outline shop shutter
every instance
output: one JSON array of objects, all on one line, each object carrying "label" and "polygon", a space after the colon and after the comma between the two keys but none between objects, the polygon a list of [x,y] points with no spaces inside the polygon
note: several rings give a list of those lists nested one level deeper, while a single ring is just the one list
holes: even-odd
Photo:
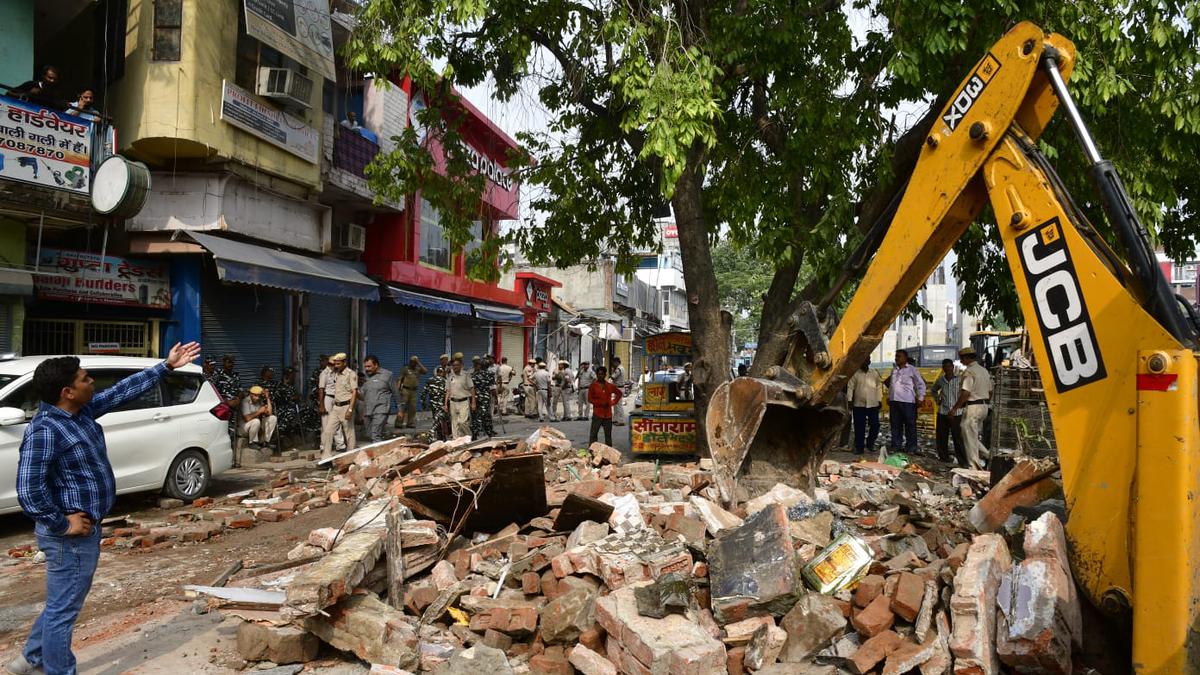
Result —
[{"label": "shop shutter", "polygon": [[223,354],[230,353],[234,355],[243,386],[248,387],[259,381],[261,366],[268,365],[275,368],[279,377],[286,352],[285,304],[288,298],[285,293],[269,288],[237,284],[222,284],[214,279],[205,285],[202,291],[201,316],[201,343],[204,354],[218,361],[217,368],[221,368],[220,359]]},{"label": "shop shutter", "polygon": [[407,325],[407,347],[404,358],[414,355],[418,356],[429,372],[421,378],[420,393],[424,390],[425,382],[438,365],[441,354],[446,353],[446,316],[408,310]]},{"label": "shop shutter", "polygon": [[524,353],[525,332],[523,327],[517,326],[500,326],[501,336],[501,355],[508,358],[509,365],[519,370],[523,367],[525,358]]},{"label": "shop shutter", "polygon": [[306,360],[310,363],[317,363],[316,357],[322,353],[332,355],[341,352],[351,354],[351,300],[344,298],[314,294],[308,294],[307,299],[308,306],[307,317],[308,325],[303,327],[305,338],[305,350]]},{"label": "shop shutter", "polygon": [[451,330],[451,345],[453,352],[461,352],[464,357],[464,366],[469,369],[472,357],[491,353],[491,323],[482,323],[475,320],[456,317],[452,319]]},{"label": "shop shutter", "polygon": [[[408,325],[408,311],[393,302],[371,303],[367,330],[368,340],[367,354],[376,354],[382,367],[397,375],[407,363],[411,355],[407,347]],[[422,356],[422,363],[428,368],[431,363],[436,364],[436,358],[428,362]]]}]

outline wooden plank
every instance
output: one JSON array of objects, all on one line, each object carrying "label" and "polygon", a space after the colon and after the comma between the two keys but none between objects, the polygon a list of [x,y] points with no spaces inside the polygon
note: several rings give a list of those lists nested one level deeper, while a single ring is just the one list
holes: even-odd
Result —
[{"label": "wooden plank", "polygon": [[389,508],[386,519],[387,535],[385,539],[385,553],[387,561],[387,601],[390,606],[402,611],[404,607],[403,599],[404,575],[404,559],[402,549],[401,527],[404,507],[397,502],[393,501]]},{"label": "wooden plank", "polygon": [[226,568],[211,585],[214,587],[224,587],[233,575],[240,571],[243,567],[243,560],[237,560]]},{"label": "wooden plank", "polygon": [[494,532],[513,522],[521,523],[546,514],[548,509],[544,479],[544,459],[541,452],[497,458],[492,466],[490,484],[481,488],[482,483],[479,479],[462,481],[462,485],[478,492],[478,505],[469,492],[456,484],[417,486],[406,488],[405,497],[428,508],[451,515],[450,521],[457,526],[466,517],[465,527],[472,531]]},{"label": "wooden plank", "polygon": [[283,605],[286,595],[284,591],[267,590],[239,587],[222,587],[195,585],[186,585],[182,588],[189,597],[194,597],[198,595],[206,595],[220,599],[245,605],[272,607],[278,608]]}]

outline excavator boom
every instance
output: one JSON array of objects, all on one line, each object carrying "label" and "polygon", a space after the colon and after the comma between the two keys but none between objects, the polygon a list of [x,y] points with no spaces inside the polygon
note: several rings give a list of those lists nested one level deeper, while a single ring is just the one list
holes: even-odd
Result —
[{"label": "excavator boom", "polygon": [[[1158,270],[1145,234],[1114,171],[1101,157],[1065,87],[1074,63],[1075,49],[1068,39],[1022,22],[994,44],[958,87],[929,135],[890,226],[840,322],[829,335],[822,331],[810,306],[790,319],[796,334],[785,363],[770,369],[765,378],[738,378],[716,390],[706,418],[718,487],[727,502],[742,492],[757,494],[779,480],[810,487],[825,450],[844,422],[846,381],[867,360],[888,328],[989,200],[1041,372],[1057,441],[1069,516],[1067,528],[1075,577],[1089,600],[1108,614],[1134,618],[1134,669],[1143,672],[1200,672],[1194,626],[1200,628],[1200,550],[1197,546],[1200,429],[1194,323],[1185,317]],[[1124,251],[1117,257],[1077,209],[1035,143],[1061,103],[1081,141],[1109,221]]]}]

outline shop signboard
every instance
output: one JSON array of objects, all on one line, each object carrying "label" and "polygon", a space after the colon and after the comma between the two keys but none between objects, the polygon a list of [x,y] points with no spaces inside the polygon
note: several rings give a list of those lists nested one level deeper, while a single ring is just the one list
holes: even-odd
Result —
[{"label": "shop signboard", "polygon": [[327,0],[244,0],[246,30],[247,34],[293,59],[323,74],[326,79],[337,80],[332,39],[331,17]]},{"label": "shop signboard", "polygon": [[224,121],[311,163],[316,164],[319,158],[320,137],[316,129],[302,120],[258,101],[248,92],[227,81],[223,81],[221,117]]},{"label": "shop signboard", "polygon": [[697,420],[691,417],[673,417],[630,415],[631,450],[635,454],[665,454],[680,455],[695,454],[696,448]]},{"label": "shop signboard", "polygon": [[549,285],[534,279],[525,279],[525,306],[539,312],[547,312],[551,311],[550,289]]},{"label": "shop signboard", "polygon": [[98,253],[50,248],[43,248],[40,252],[31,254],[40,273],[33,274],[36,297],[40,300],[78,302],[155,309],[170,309],[171,301],[169,264],[165,261],[132,259],[115,256],[102,256]]},{"label": "shop signboard", "polygon": [[685,356],[690,357],[692,353],[692,338],[690,333],[676,332],[668,332],[645,337],[645,350],[647,354],[671,356]]},{"label": "shop signboard", "polygon": [[54,189],[85,195],[90,193],[92,148],[94,129],[89,120],[34,103],[0,96],[0,178],[38,185]]}]

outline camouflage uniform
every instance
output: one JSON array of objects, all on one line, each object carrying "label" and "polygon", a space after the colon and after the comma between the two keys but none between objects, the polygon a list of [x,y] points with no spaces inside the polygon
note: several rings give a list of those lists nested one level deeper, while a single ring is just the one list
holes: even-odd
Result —
[{"label": "camouflage uniform", "polygon": [[423,395],[424,404],[432,413],[432,431],[435,438],[439,440],[446,440],[445,429],[449,420],[445,405],[446,387],[444,375],[435,374],[428,379]]},{"label": "camouflage uniform", "polygon": [[476,407],[471,419],[471,425],[472,439],[477,440],[484,437],[491,437],[495,435],[492,414],[492,402],[493,390],[496,385],[496,377],[490,369],[481,367],[473,370],[471,377],[475,388],[476,396]]}]

